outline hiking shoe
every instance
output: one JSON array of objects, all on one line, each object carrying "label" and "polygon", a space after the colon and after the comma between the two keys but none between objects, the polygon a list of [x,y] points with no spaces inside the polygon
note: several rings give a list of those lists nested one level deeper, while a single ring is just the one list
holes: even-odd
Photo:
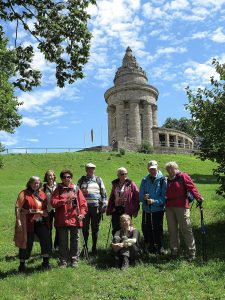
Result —
[{"label": "hiking shoe", "polygon": [[42,262],[42,269],[48,270],[46,269],[51,269],[51,265],[50,267],[49,262],[44,262],[46,261]]},{"label": "hiking shoe", "polygon": [[21,265],[21,263],[18,268],[18,272],[21,273],[25,273],[26,272],[26,268],[24,264]]},{"label": "hiking shoe", "polygon": [[196,256],[194,255],[188,255],[187,260],[190,264],[192,262],[196,259]]},{"label": "hiking shoe", "polygon": [[158,254],[161,255],[167,255],[168,253],[167,249],[166,251],[162,246],[159,250]]},{"label": "hiking shoe", "polygon": [[71,267],[75,268],[78,267],[78,261],[76,259],[72,259],[71,263]]},{"label": "hiking shoe", "polygon": [[59,263],[59,267],[62,268],[62,269],[67,267],[67,262],[63,260],[60,260]]},{"label": "hiking shoe", "polygon": [[122,266],[121,265],[121,270],[125,270],[129,268],[129,258],[125,256],[123,259]]}]

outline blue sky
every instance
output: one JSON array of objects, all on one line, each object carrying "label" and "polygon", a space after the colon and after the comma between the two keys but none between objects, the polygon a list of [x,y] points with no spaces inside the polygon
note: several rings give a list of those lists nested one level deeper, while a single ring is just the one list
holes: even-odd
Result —
[{"label": "blue sky", "polygon": [[[225,0],[176,0],[172,1],[156,0],[147,1],[141,0],[97,0],[97,6],[88,7],[92,17],[88,24],[93,35],[90,60],[84,67],[85,79],[77,82],[62,89],[58,88],[54,77],[54,65],[47,63],[38,51],[35,55],[34,66],[38,68],[43,72],[42,85],[29,93],[18,92],[18,99],[24,102],[19,111],[23,116],[23,122],[13,135],[0,132],[0,139],[7,148],[30,147],[60,148],[68,147],[79,148],[102,144],[107,146],[107,121],[106,104],[104,98],[104,92],[113,85],[113,79],[117,68],[121,66],[126,47],[130,46],[140,66],[146,71],[149,83],[159,89],[158,108],[158,125],[161,126],[167,117],[177,118],[190,116],[183,106],[188,101],[184,89],[188,84],[192,89],[206,86],[210,80],[210,76],[215,75],[214,69],[211,64],[213,57],[218,58],[221,62],[225,63]],[[32,39],[21,28],[19,32],[19,42],[26,43]],[[12,39],[15,35],[15,24],[10,24]],[[91,143],[90,132],[93,127],[94,133],[94,143]],[[35,47],[35,39],[31,42]]]}]

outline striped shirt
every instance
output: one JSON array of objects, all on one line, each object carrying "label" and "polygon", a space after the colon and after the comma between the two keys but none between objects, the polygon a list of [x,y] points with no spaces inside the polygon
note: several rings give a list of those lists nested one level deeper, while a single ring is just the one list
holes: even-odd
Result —
[{"label": "striped shirt", "polygon": [[97,206],[106,207],[107,203],[107,196],[105,186],[103,181],[101,177],[93,176],[94,177],[82,176],[79,180],[77,184],[80,188],[81,189],[83,194],[86,199],[88,206],[99,207]]}]

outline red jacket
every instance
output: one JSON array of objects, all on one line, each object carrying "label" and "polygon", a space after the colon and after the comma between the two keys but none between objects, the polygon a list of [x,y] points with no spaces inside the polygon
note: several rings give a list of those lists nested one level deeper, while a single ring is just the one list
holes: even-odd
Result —
[{"label": "red jacket", "polygon": [[[126,178],[124,192],[124,196],[126,200],[124,204],[125,213],[131,215],[129,216],[136,215],[137,215],[139,210],[139,192],[136,184],[132,181]],[[112,182],[112,189],[109,200],[106,212],[107,215],[112,215],[112,214],[115,210],[115,191],[119,184],[119,179],[117,179]]]},{"label": "red jacket", "polygon": [[[82,227],[83,223],[78,221],[77,216],[81,215],[85,216],[87,212],[88,209],[86,200],[83,195],[80,189],[77,189],[75,185],[70,183],[69,187],[64,186],[60,183],[57,188],[54,191],[52,195],[51,202],[52,207],[55,208],[55,226],[58,227],[71,226],[75,226]],[[72,203],[67,203],[67,201],[73,199],[75,199],[76,206]]]},{"label": "red jacket", "polygon": [[167,179],[166,201],[166,207],[182,207],[189,208],[189,202],[187,196],[187,191],[191,192],[195,198],[196,199],[202,199],[202,197],[198,191],[197,188],[190,177],[187,173],[180,172],[176,174],[175,178],[171,179]]}]

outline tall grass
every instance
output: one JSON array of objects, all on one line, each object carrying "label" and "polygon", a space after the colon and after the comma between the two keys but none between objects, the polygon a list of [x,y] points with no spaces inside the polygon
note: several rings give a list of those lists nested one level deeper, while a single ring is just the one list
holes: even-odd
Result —
[{"label": "tall grass", "polygon": [[[0,266],[0,299],[90,299],[225,299],[225,285],[224,281],[225,263],[225,201],[215,193],[217,186],[216,181],[212,174],[212,170],[215,165],[207,160],[203,162],[190,155],[151,155],[128,153],[122,155],[115,153],[102,153],[82,152],[80,153],[46,154],[30,154],[4,155],[5,167],[0,170]],[[183,258],[177,261],[170,261],[168,257],[158,259],[153,255],[144,255],[140,264],[123,272],[113,268],[113,259],[105,246],[111,218],[105,217],[101,225],[98,247],[99,247],[99,255],[89,263],[81,259],[77,269],[68,268],[62,270],[58,268],[55,256],[51,258],[52,270],[43,272],[40,267],[41,262],[39,244],[36,242],[28,265],[29,271],[25,276],[17,273],[18,262],[17,255],[18,249],[14,247],[12,240],[15,220],[14,213],[14,206],[18,192],[24,188],[29,176],[37,175],[43,178],[46,169],[54,169],[57,175],[63,168],[71,168],[74,172],[74,182],[84,173],[84,167],[87,162],[92,162],[97,165],[96,174],[101,176],[105,182],[108,194],[111,188],[111,182],[116,176],[117,168],[123,166],[128,169],[129,177],[139,185],[143,176],[147,173],[146,164],[151,159],[157,160],[163,173],[165,163],[174,159],[179,165],[181,170],[188,172],[194,180],[205,200],[204,205],[204,212],[207,236],[207,248],[209,260],[207,264],[203,264],[201,254],[200,214],[199,209],[193,207],[191,214],[198,252],[197,260],[190,264]],[[141,211],[134,221],[136,227],[140,229],[141,217]],[[168,248],[168,239],[166,221],[165,222],[165,243]]]}]

